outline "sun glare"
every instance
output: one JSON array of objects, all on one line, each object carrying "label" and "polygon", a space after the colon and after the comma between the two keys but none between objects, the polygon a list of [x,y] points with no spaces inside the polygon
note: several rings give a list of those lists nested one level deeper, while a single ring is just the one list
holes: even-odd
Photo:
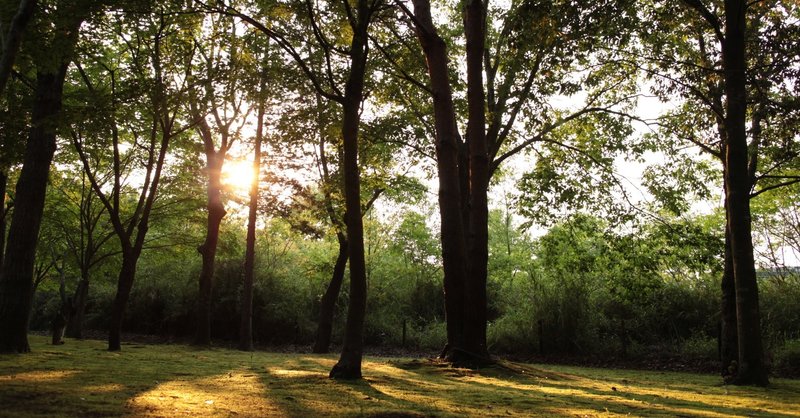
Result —
[{"label": "sun glare", "polygon": [[238,160],[227,161],[224,165],[222,171],[222,180],[223,184],[236,193],[247,194],[249,190],[254,177],[254,172],[252,164],[252,161],[237,159]]}]

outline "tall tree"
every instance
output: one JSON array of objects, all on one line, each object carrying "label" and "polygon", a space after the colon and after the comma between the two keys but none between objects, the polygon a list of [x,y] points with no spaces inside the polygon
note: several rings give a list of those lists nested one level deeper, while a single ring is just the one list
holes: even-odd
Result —
[{"label": "tall tree", "polygon": [[63,89],[67,71],[79,34],[80,25],[101,3],[90,1],[59,1],[47,16],[43,16],[37,23],[36,34],[30,37],[31,53],[35,55],[36,69],[35,97],[32,105],[31,126],[19,179],[16,186],[15,209],[12,216],[4,261],[0,275],[0,352],[30,352],[27,338],[28,320],[32,304],[33,282],[33,269],[38,233],[41,223],[50,165],[56,148],[56,134],[62,106]]},{"label": "tall tree", "polygon": [[[625,77],[612,72],[602,56],[594,57],[600,64],[582,67],[571,62],[586,63],[593,47],[603,38],[618,43],[624,41],[623,35],[612,35],[611,22],[615,15],[626,16],[618,10],[613,12],[582,2],[512,2],[509,9],[492,12],[504,18],[487,24],[489,5],[483,2],[468,2],[463,5],[464,27],[466,45],[467,127],[464,141],[458,134],[459,112],[441,96],[452,96],[449,84],[448,52],[431,21],[429,1],[415,1],[412,20],[427,61],[437,129],[437,162],[439,169],[445,287],[448,329],[448,345],[442,354],[456,361],[488,361],[485,336],[487,319],[486,303],[488,202],[486,196],[490,180],[505,160],[538,143],[546,143],[572,151],[581,152],[581,147],[569,145],[555,134],[573,124],[583,124],[597,133],[602,122],[620,138],[625,138],[624,119],[618,109],[633,101],[629,94],[615,92],[616,87],[625,87]],[[570,72],[584,72],[585,87],[592,87],[583,107],[574,110],[553,113],[547,99],[556,94],[573,94],[581,85],[571,81],[574,77]],[[459,265],[467,265],[466,276],[460,279]],[[450,177],[453,170],[457,171],[457,179],[442,180]],[[460,216],[453,206],[460,203]],[[453,233],[451,229],[462,228],[461,233]],[[463,247],[466,255],[461,255],[459,247]]]},{"label": "tall tree", "polygon": [[190,101],[190,112],[196,124],[196,130],[202,141],[206,158],[207,192],[207,225],[205,241],[197,248],[202,258],[196,316],[196,330],[193,343],[197,345],[208,345],[211,341],[211,311],[214,271],[220,225],[226,213],[223,197],[222,171],[228,153],[240,134],[246,122],[245,99],[240,90],[242,86],[242,67],[247,58],[241,56],[247,52],[242,50],[233,19],[226,16],[210,14],[206,16],[203,40],[197,40],[196,45],[199,52],[202,83],[195,90]]},{"label": "tall tree", "polygon": [[261,69],[259,79],[259,88],[257,94],[257,117],[252,167],[253,173],[249,194],[248,219],[246,241],[246,249],[244,265],[244,279],[240,307],[241,311],[239,341],[239,349],[246,351],[253,351],[252,313],[253,309],[253,290],[255,263],[256,226],[258,207],[259,190],[261,175],[261,165],[264,122],[266,110],[266,100],[268,69],[265,58]]},{"label": "tall tree", "polygon": [[414,0],[414,13],[415,29],[427,61],[433,103],[436,138],[436,153],[439,188],[439,206],[441,221],[441,235],[444,277],[445,307],[447,323],[447,346],[443,354],[464,352],[463,318],[464,300],[467,273],[466,242],[461,201],[461,192],[462,186],[459,171],[460,136],[457,129],[452,89],[448,76],[449,68],[446,45],[434,26],[428,0]]},{"label": "tall tree", "polygon": [[743,0],[726,0],[724,4],[725,15],[724,36],[722,43],[722,59],[724,71],[726,104],[725,127],[727,142],[725,157],[725,199],[727,222],[736,293],[738,348],[739,362],[735,382],[739,384],[751,384],[766,385],[768,381],[766,368],[764,363],[760,324],[759,304],[751,228],[750,195],[752,180],[750,175],[746,123],[747,118],[746,53],[746,24],[747,2]]},{"label": "tall tree", "polygon": [[[739,307],[736,272],[743,265],[753,264],[752,238],[744,239],[742,228],[750,230],[749,204],[752,200],[778,188],[797,183],[797,143],[789,132],[796,129],[800,109],[797,105],[797,93],[786,87],[788,80],[796,80],[797,72],[786,57],[796,55],[799,47],[796,25],[786,23],[799,14],[797,5],[772,1],[740,5],[725,3],[723,8],[696,1],[685,1],[681,9],[654,2],[647,12],[642,33],[649,52],[636,57],[654,82],[653,90],[662,98],[681,101],[677,108],[659,120],[660,132],[680,140],[677,149],[687,142],[695,145],[719,162],[723,178],[726,220],[726,245],[722,288],[720,351],[723,375],[734,382],[751,383],[766,382],[763,369],[748,377],[738,378],[741,361],[753,365],[753,351],[762,351],[752,324],[758,314],[755,272],[738,272],[743,279],[745,306]],[[739,199],[743,192],[738,188],[746,188],[748,210],[744,211],[742,201],[733,206],[730,198]],[[657,196],[670,187],[654,186],[665,177],[654,176],[650,188],[657,191]],[[734,233],[739,235],[738,253],[733,250]],[[735,205],[738,213],[736,222],[730,218]],[[747,336],[737,335],[743,326],[748,329]],[[747,345],[749,354],[739,352],[742,344]],[[738,324],[740,315],[744,315],[747,325]],[[729,83],[744,83],[734,89]],[[663,135],[659,142],[668,144]]]},{"label": "tall tree", "polygon": [[[124,46],[118,46],[124,53],[116,56],[130,59],[131,77],[137,82],[133,87],[144,86],[144,91],[135,92],[124,101],[117,96],[119,88],[128,93],[118,79],[118,67],[112,63],[100,62],[96,65],[105,70],[104,82],[112,94],[106,119],[111,136],[111,165],[113,186],[109,190],[101,188],[97,171],[101,167],[93,166],[86,147],[91,145],[86,136],[97,132],[83,131],[79,125],[72,129],[72,138],[93,189],[105,207],[120,243],[122,258],[110,323],[108,347],[112,351],[120,351],[121,337],[125,308],[131,292],[136,272],[137,263],[144,247],[150,221],[166,162],[167,153],[172,140],[193,125],[189,124],[180,125],[179,115],[183,105],[182,97],[189,79],[186,55],[193,52],[190,40],[175,38],[181,33],[172,29],[181,23],[163,7],[150,15],[146,15],[124,22],[119,21],[112,25],[116,39],[122,40]],[[134,161],[141,161],[144,169],[142,184],[136,197],[129,196],[124,182],[128,175],[123,171]],[[82,77],[88,89],[97,91],[90,78]],[[122,140],[132,138],[131,146],[124,152]],[[124,116],[134,116],[133,120],[119,121]],[[143,101],[144,107],[136,109],[138,99]],[[124,209],[129,203],[133,207],[129,214]],[[169,45],[171,54],[164,52]],[[136,155],[142,149],[145,155]]]},{"label": "tall tree", "polygon": [[[226,7],[221,11],[241,18],[275,41],[280,48],[291,57],[320,95],[339,104],[342,111],[343,168],[349,267],[350,271],[350,295],[344,344],[340,358],[329,374],[331,378],[355,379],[361,378],[361,362],[363,354],[363,330],[366,307],[366,271],[364,254],[360,175],[358,160],[359,128],[361,117],[360,111],[364,95],[369,45],[368,30],[373,14],[381,8],[381,2],[370,3],[366,0],[358,0],[354,6],[347,1],[341,2],[340,12],[322,5],[320,11],[310,2],[305,2],[299,12],[313,34],[314,46],[323,49],[329,69],[334,53],[346,61],[346,69],[340,79],[344,85],[343,90],[337,83],[338,74],[319,74],[305,61],[299,45],[306,45],[306,38],[296,39],[285,32],[286,28],[276,28],[271,24],[267,25],[232,8]],[[343,48],[333,43],[320,25],[321,15],[329,16],[350,29],[352,36],[347,47]],[[343,13],[336,17],[332,17],[337,13]]]}]

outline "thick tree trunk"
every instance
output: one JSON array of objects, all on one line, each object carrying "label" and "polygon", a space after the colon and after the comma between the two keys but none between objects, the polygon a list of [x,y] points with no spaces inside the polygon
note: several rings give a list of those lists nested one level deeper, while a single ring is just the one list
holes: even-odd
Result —
[{"label": "thick tree trunk", "polygon": [[725,0],[725,40],[722,47],[726,97],[726,118],[725,123],[728,140],[726,156],[726,203],[728,210],[727,228],[730,232],[736,294],[739,368],[733,383],[764,385],[769,384],[763,358],[758,293],[752,243],[749,195],[752,184],[749,177],[746,126],[747,104],[746,100],[745,17],[747,7],[745,0]]},{"label": "thick tree trunk", "polygon": [[434,108],[437,167],[439,182],[439,204],[441,223],[441,236],[444,278],[445,307],[447,326],[447,345],[442,355],[446,356],[451,352],[459,350],[464,351],[464,296],[467,271],[466,243],[464,229],[466,222],[462,207],[463,190],[467,189],[459,179],[459,141],[449,74],[446,44],[438,34],[432,22],[429,0],[414,0],[414,13],[417,21],[416,32],[425,55],[430,79]]},{"label": "thick tree trunk", "polygon": [[486,122],[485,109],[486,103],[483,82],[483,67],[485,32],[484,8],[481,0],[470,0],[465,4],[464,17],[466,41],[468,114],[467,139],[469,152],[470,184],[469,196],[470,206],[469,218],[468,259],[467,282],[465,294],[465,346],[468,356],[462,360],[471,363],[489,361],[489,355],[486,343],[487,309],[486,291],[488,254],[488,201],[487,197],[489,173],[488,149],[485,126]]},{"label": "thick tree trunk", "polygon": [[224,151],[216,152],[212,150],[207,155],[207,172],[208,177],[207,188],[207,231],[205,241],[197,248],[202,257],[202,265],[199,280],[199,289],[196,316],[196,331],[193,343],[204,347],[211,343],[211,306],[216,255],[218,243],[220,224],[226,213],[221,194],[221,171],[224,161],[225,155]]},{"label": "thick tree trunk", "polygon": [[363,332],[366,307],[367,290],[360,189],[360,172],[358,162],[358,133],[360,121],[360,106],[362,102],[368,50],[367,32],[371,13],[367,6],[366,0],[358,0],[357,17],[350,49],[351,63],[349,76],[345,88],[345,96],[342,104],[343,110],[343,120],[342,131],[344,154],[344,177],[346,226],[348,241],[348,253],[350,272],[350,294],[343,348],[339,360],[329,373],[330,378],[351,379],[361,378],[361,364],[363,353]]},{"label": "thick tree trunk", "polygon": [[37,4],[37,0],[20,0],[17,12],[12,20],[3,44],[2,55],[0,58],[0,93],[4,92],[4,90],[12,70],[21,42],[23,34],[27,25],[31,19],[35,11]]},{"label": "thick tree trunk", "polygon": [[338,233],[337,236],[339,247],[338,255],[334,267],[331,280],[320,302],[320,310],[317,331],[312,353],[328,353],[330,347],[335,307],[343,281],[348,257],[348,246],[346,238],[343,233]]},{"label": "thick tree trunk", "polygon": [[10,225],[5,257],[0,278],[0,352],[29,352],[30,348],[27,340],[28,322],[32,304],[33,288],[33,274],[36,249],[43,211],[49,170],[56,147],[56,120],[61,110],[63,88],[67,65],[63,63],[56,73],[38,72],[37,77],[36,90],[31,119],[31,127],[20,176],[16,186],[15,208]]},{"label": "thick tree trunk", "polygon": [[121,351],[121,333],[124,317],[124,311],[128,301],[132,287],[136,272],[136,267],[138,256],[132,248],[123,249],[122,264],[118,278],[117,290],[112,308],[111,318],[108,341],[108,351]]},{"label": "thick tree trunk", "polygon": [[70,338],[80,339],[84,338],[82,333],[86,306],[88,299],[89,281],[88,272],[84,272],[75,291],[73,299],[73,315],[70,316],[66,330],[66,336]]}]

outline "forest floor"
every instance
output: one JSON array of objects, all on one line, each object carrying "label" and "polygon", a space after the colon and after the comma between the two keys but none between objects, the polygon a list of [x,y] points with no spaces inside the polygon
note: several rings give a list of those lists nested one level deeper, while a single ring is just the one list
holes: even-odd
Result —
[{"label": "forest floor", "polygon": [[800,417],[800,380],[773,379],[770,388],[724,386],[717,375],[527,364],[501,361],[498,365],[478,370],[459,369],[431,360],[366,357],[363,368],[364,379],[356,381],[335,381],[326,377],[338,356],[260,352],[247,353],[223,348],[199,349],[183,345],[124,344],[121,352],[107,352],[104,342],[94,340],[70,341],[60,346],[50,346],[45,336],[30,335],[31,355],[0,355],[0,416],[16,417],[177,416],[287,416],[294,417],[347,416],[383,417],[464,416],[670,416],[730,417],[735,416]]}]

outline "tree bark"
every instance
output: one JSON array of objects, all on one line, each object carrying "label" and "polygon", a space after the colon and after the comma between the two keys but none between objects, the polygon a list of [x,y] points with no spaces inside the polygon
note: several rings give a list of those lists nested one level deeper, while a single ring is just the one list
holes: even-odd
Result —
[{"label": "tree bark", "polygon": [[752,184],[749,177],[746,126],[747,103],[746,98],[745,18],[747,6],[745,0],[726,0],[724,4],[725,10],[725,38],[722,45],[726,98],[726,117],[725,124],[728,140],[726,156],[726,203],[728,210],[727,228],[730,232],[736,294],[739,368],[733,383],[764,385],[769,384],[763,358],[757,285],[751,231],[751,216],[749,202],[749,195]]},{"label": "tree bark", "polygon": [[0,93],[3,93],[6,85],[9,78],[21,43],[22,37],[26,27],[34,14],[37,4],[37,0],[20,0],[17,12],[12,20],[7,34],[3,44],[2,57],[0,57]]},{"label": "tree bark", "polygon": [[66,332],[66,336],[70,338],[81,339],[83,338],[83,326],[86,307],[88,298],[89,282],[88,272],[82,274],[82,276],[75,291],[73,299],[73,307],[74,311],[68,322]]},{"label": "tree bark", "polygon": [[[245,351],[253,351],[252,321],[254,273],[256,230],[260,176],[261,150],[263,138],[263,124],[265,112],[265,105],[263,97],[259,102],[257,120],[256,138],[254,147],[253,168],[254,175],[251,183],[246,244],[246,252],[244,266],[244,278],[242,294],[240,327],[239,344],[239,349]],[[266,73],[262,73],[259,92],[263,94],[266,88]]]},{"label": "tree bark", "polygon": [[366,0],[359,0],[354,24],[350,52],[351,63],[343,103],[343,120],[342,131],[344,154],[344,177],[346,226],[348,242],[348,253],[350,272],[350,297],[342,352],[338,361],[329,374],[330,378],[347,379],[361,379],[361,364],[363,353],[363,332],[366,307],[366,267],[364,254],[363,227],[361,211],[360,180],[360,172],[358,164],[358,133],[360,121],[360,106],[362,102],[368,50],[367,32],[372,12],[368,7]]},{"label": "tree bark", "polygon": [[732,254],[731,251],[730,234],[726,224],[725,241],[724,268],[721,284],[722,298],[721,296],[720,339],[720,359],[722,376],[729,380],[735,373],[735,368],[734,363],[738,363],[738,347],[736,309],[736,296]]},{"label": "tree bark", "polygon": [[0,271],[1,273],[5,251],[7,223],[7,218],[8,212],[5,200],[7,192],[7,185],[8,177],[6,172],[0,170]]},{"label": "tree bark", "polygon": [[330,347],[335,307],[343,281],[348,257],[348,246],[346,238],[343,233],[337,233],[337,238],[339,246],[338,255],[334,267],[330,282],[322,298],[321,297],[318,325],[315,341],[312,351],[314,353],[328,353]]},{"label": "tree bark", "polygon": [[124,317],[124,312],[132,287],[136,272],[136,266],[138,259],[138,255],[133,248],[128,247],[127,249],[123,249],[122,264],[118,278],[117,292],[112,306],[111,321],[109,329],[108,346],[108,351],[121,351],[121,333]]},{"label": "tree bark", "polygon": [[5,257],[0,278],[0,352],[29,352],[30,348],[27,338],[29,316],[32,305],[33,289],[33,273],[36,249],[44,206],[49,170],[56,147],[56,120],[61,111],[63,88],[68,63],[62,63],[55,73],[41,72],[37,74],[36,90],[31,119],[31,127],[26,147],[21,174],[16,186],[15,206],[10,225]]},{"label": "tree bark", "polygon": [[225,156],[224,150],[214,151],[212,142],[212,149],[207,151],[207,226],[206,237],[203,243],[197,248],[202,257],[202,265],[199,280],[199,287],[196,322],[196,331],[193,344],[203,346],[211,345],[211,306],[216,255],[218,243],[220,224],[226,213],[221,194],[221,172]]},{"label": "tree bark", "polygon": [[465,294],[465,346],[468,356],[464,360],[468,362],[477,362],[488,361],[489,355],[486,342],[487,308],[486,291],[488,256],[488,197],[489,164],[486,131],[485,97],[483,81],[483,62],[485,46],[485,19],[483,2],[479,0],[469,0],[464,7],[464,18],[466,41],[468,114],[467,139],[469,154],[469,194],[470,210],[469,214],[468,265],[467,284]]}]

